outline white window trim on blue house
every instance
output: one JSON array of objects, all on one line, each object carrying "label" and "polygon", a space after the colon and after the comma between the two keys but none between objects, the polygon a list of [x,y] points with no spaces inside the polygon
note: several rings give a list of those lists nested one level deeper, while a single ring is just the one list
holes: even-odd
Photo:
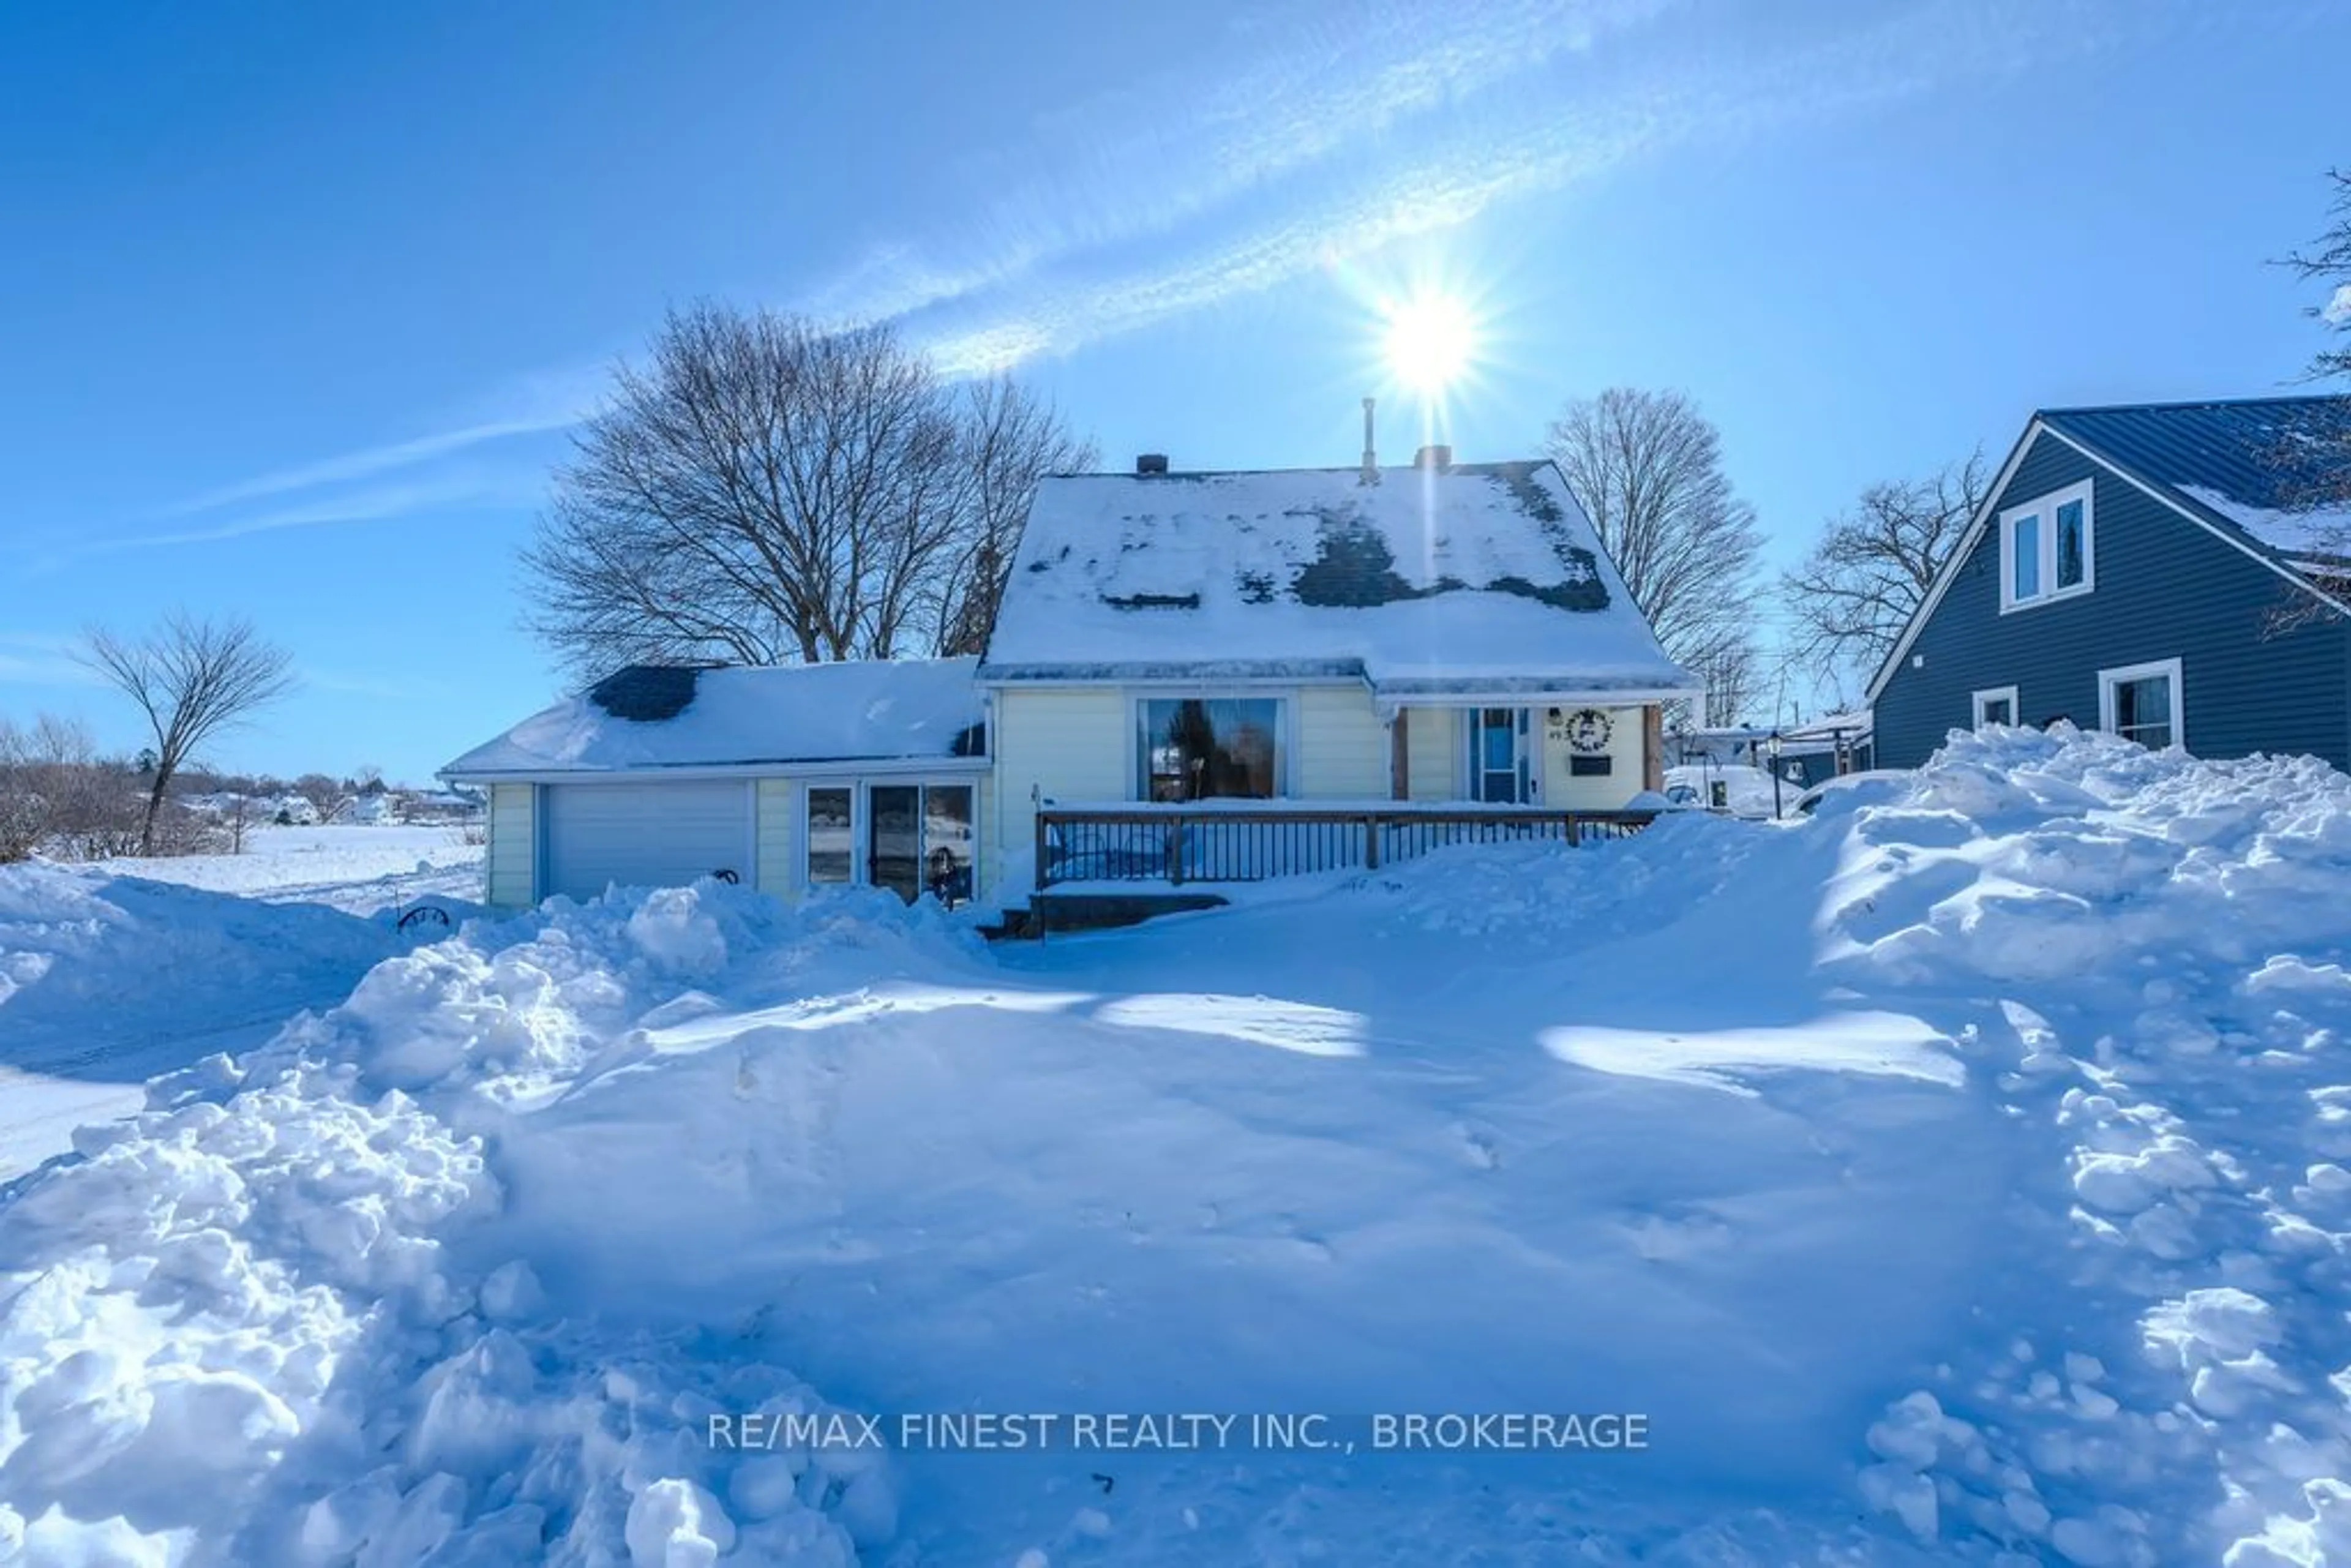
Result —
[{"label": "white window trim on blue house", "polygon": [[2012,725],[2022,724],[2018,685],[2011,685],[2006,686],[1980,689],[1971,693],[1971,728],[1981,730],[1990,721],[1987,716],[1987,708],[1995,703],[2006,704],[2008,717],[1998,722]]},{"label": "white window trim on blue house", "polygon": [[[2002,615],[2093,592],[2095,574],[2094,480],[2085,480],[2000,512],[2000,603]],[[2057,517],[2061,508],[2076,503],[2081,507],[2082,573],[2079,582],[2060,587],[2057,582],[2058,542]],[[2034,591],[2021,594],[2018,590],[2018,532],[2027,521],[2032,523],[2032,558],[2035,578]]]},{"label": "white window trim on blue house", "polygon": [[2100,728],[2109,733],[2118,733],[2116,716],[2116,693],[2118,686],[2159,676],[2167,679],[2168,742],[2166,750],[2185,750],[2183,661],[2179,657],[2102,670],[2098,674]]}]

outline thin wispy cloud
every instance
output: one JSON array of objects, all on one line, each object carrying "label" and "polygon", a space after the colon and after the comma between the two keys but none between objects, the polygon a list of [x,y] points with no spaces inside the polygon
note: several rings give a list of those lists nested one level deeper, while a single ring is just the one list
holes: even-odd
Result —
[{"label": "thin wispy cloud", "polygon": [[574,422],[574,414],[545,414],[483,423],[388,444],[363,449],[263,475],[200,495],[167,509],[163,516],[188,516],[371,477],[461,454],[488,443],[563,428]]},{"label": "thin wispy cloud", "polygon": [[92,685],[98,679],[94,673],[74,657],[75,642],[52,633],[0,632],[0,684],[41,686]]},{"label": "thin wispy cloud", "polygon": [[[1508,0],[1473,7],[1374,5],[1336,16],[1322,5],[1275,8],[1207,42],[1215,61],[1176,60],[1126,85],[1040,112],[1011,138],[965,158],[963,183],[977,199],[930,234],[886,240],[781,303],[825,319],[890,319],[955,374],[977,373],[1093,343],[1459,226],[1502,204],[1573,187],[1677,145],[1729,143],[1992,74],[2080,58],[2131,31],[2199,25],[2196,5],[2100,0],[1916,0],[1867,7],[1834,28],[1708,0]],[[451,476],[451,465],[507,443],[573,427],[602,388],[610,360],[580,359],[493,388],[442,429],[271,471],[205,492],[158,516],[201,520],[97,548],[196,544],[288,528],[380,520],[464,504],[534,498],[517,483]]]},{"label": "thin wispy cloud", "polygon": [[956,299],[1014,287],[1071,254],[1177,233],[1240,198],[1354,149],[1416,115],[1447,110],[1686,6],[1689,0],[1516,0],[1478,7],[1366,6],[1334,23],[1322,6],[1290,7],[1238,24],[1221,43],[1226,56],[1214,68],[1172,68],[1067,106],[1042,110],[1012,143],[966,158],[963,183],[987,193],[985,214],[942,244],[896,240],[877,247],[838,278],[810,289],[799,304],[820,318],[904,319]]},{"label": "thin wispy cloud", "polygon": [[[1569,187],[1675,145],[1747,141],[1771,130],[1910,97],[1949,82],[2079,57],[2108,45],[2124,30],[2191,19],[2185,12],[2090,1],[2057,5],[1934,1],[1872,13],[1863,26],[1784,42],[1650,26],[1677,9],[1662,5],[1581,8],[1586,26],[1571,48],[1465,49],[1411,69],[1376,70],[1227,142],[1204,134],[1197,146],[1257,172],[1250,179],[1226,172],[1187,183],[1180,166],[1130,185],[1153,210],[1124,224],[1097,215],[1061,251],[1023,248],[1017,268],[974,267],[972,277],[1009,278],[929,300],[907,318],[909,328],[957,372],[989,370],[1040,352],[1065,351],[1374,253],[1398,241],[1455,229],[1500,204]],[[1102,239],[1139,230],[1167,231],[1167,242],[1122,254]],[[1013,211],[1052,201],[1060,178],[1006,198]],[[1192,221],[1171,225],[1170,205]]]},{"label": "thin wispy cloud", "polygon": [[91,557],[230,541],[253,536],[318,528],[372,523],[459,508],[526,505],[538,497],[544,477],[533,470],[468,471],[407,479],[257,511],[225,508],[219,516],[167,528],[87,537],[53,548],[26,563],[26,571],[52,570]]},{"label": "thin wispy cloud", "polygon": [[[191,521],[176,526],[84,539],[52,554],[50,560],[141,548],[204,544],[287,529],[379,521],[457,507],[530,504],[543,491],[544,467],[472,461],[453,468],[453,460],[471,459],[497,444],[561,432],[577,425],[593,405],[608,372],[604,364],[582,360],[519,375],[473,400],[473,414],[444,430],[270,471],[196,496],[152,514],[156,522]],[[254,503],[273,501],[285,504],[255,511]]]}]

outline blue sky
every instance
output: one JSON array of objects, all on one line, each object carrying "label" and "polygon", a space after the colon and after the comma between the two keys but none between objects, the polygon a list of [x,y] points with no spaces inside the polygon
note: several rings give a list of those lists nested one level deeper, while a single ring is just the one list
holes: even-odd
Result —
[{"label": "blue sky", "polygon": [[551,663],[522,631],[515,563],[572,418],[669,305],[698,297],[892,319],[953,365],[1019,361],[1114,465],[1149,449],[1198,467],[1346,464],[1358,451],[1361,394],[1383,395],[1383,451],[1407,457],[1422,418],[1379,363],[1379,300],[1433,286],[1468,297],[1485,325],[1480,365],[1444,412],[1461,458],[1524,455],[1564,400],[1615,383],[1687,389],[1722,429],[1730,471],[1786,562],[1865,484],[2010,443],[2034,406],[2274,392],[2318,347],[2313,289],[2267,264],[2322,226],[2329,164],[2351,163],[2340,95],[2341,9],[2330,0],[1528,0],[1490,5],[1202,4],[1164,8],[577,4],[561,6],[16,6],[0,15],[0,715],[80,713],[111,747],[137,743],[128,713],[66,657],[86,624],[137,628],[172,608],[247,615],[297,653],[302,693],[216,749],[229,766],[423,776],[552,695]]}]

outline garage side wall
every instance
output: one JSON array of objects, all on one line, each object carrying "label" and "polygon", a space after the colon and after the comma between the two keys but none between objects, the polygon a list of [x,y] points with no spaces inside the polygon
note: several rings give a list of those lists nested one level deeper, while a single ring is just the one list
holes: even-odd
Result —
[{"label": "garage side wall", "polygon": [[527,907],[534,904],[537,853],[536,787],[526,783],[501,783],[491,786],[487,824],[486,902],[496,907]]}]

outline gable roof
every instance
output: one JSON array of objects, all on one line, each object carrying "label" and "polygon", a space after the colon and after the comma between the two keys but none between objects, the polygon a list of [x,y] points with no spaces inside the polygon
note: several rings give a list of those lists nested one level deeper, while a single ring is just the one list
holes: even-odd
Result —
[{"label": "gable roof", "polygon": [[[2045,410],[2035,412],[1920,604],[1871,678],[1865,699],[1874,704],[2005,501],[2008,484],[2037,438],[2045,433],[2105,467],[2156,500],[2337,610],[2351,613],[2351,606],[2311,579],[2305,567],[2341,567],[2331,556],[2351,534],[2351,506],[2310,507],[2304,500],[2314,486],[2342,482],[2344,454],[2351,454],[2351,396],[2247,399]],[[2294,461],[2297,450],[2314,455],[2307,465]]]},{"label": "gable roof", "polygon": [[1651,696],[1695,692],[1701,684],[1667,657],[1555,467],[1547,462],[1384,468],[1369,486],[1358,468],[1047,477],[1033,501],[979,676],[984,681],[1360,677],[1392,697],[1454,692],[1554,691]]},{"label": "gable roof", "polygon": [[777,765],[961,758],[980,753],[981,700],[973,681],[974,658],[859,663],[766,667],[632,666],[532,716],[441,768],[444,778],[471,779],[601,774],[670,768],[742,768]]}]

